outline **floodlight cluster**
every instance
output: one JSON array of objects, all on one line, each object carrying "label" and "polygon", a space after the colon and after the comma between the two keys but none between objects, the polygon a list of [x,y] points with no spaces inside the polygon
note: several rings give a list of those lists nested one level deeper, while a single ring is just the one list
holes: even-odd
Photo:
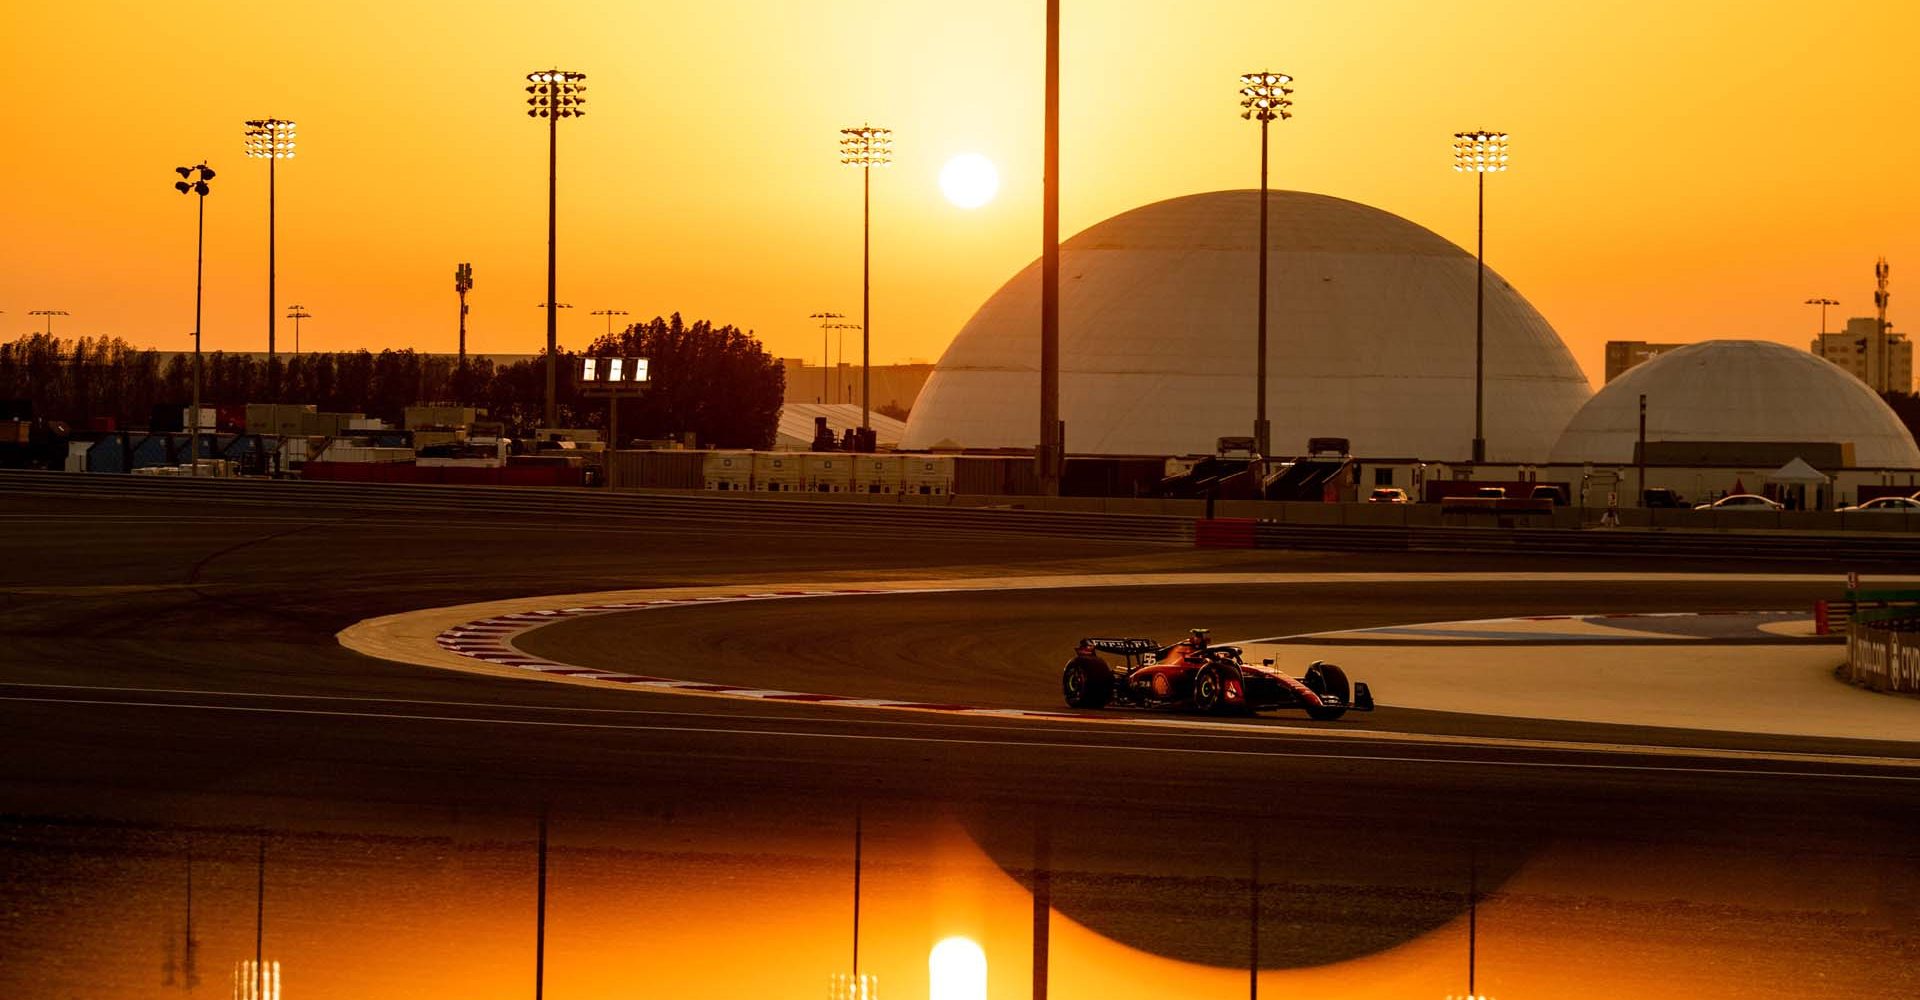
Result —
[{"label": "floodlight cluster", "polygon": [[1291,117],[1290,109],[1293,78],[1286,74],[1266,71],[1241,75],[1242,118],[1267,123],[1277,119],[1285,120]]},{"label": "floodlight cluster", "polygon": [[1453,146],[1456,171],[1482,173],[1508,170],[1508,134],[1478,130],[1455,133]]},{"label": "floodlight cluster", "polygon": [[840,151],[842,163],[861,167],[886,166],[891,162],[892,152],[891,129],[864,124],[857,127],[841,129]]},{"label": "floodlight cluster", "polygon": [[558,118],[579,117],[583,115],[585,74],[555,69],[527,74],[528,116],[538,118]]},{"label": "floodlight cluster", "polygon": [[269,118],[245,121],[245,152],[249,158],[289,159],[295,157],[296,135],[295,122]]},{"label": "floodlight cluster", "polygon": [[174,183],[176,190],[183,194],[193,193],[205,198],[210,192],[209,182],[217,175],[204,161],[193,167],[182,166],[174,169],[182,179]]}]

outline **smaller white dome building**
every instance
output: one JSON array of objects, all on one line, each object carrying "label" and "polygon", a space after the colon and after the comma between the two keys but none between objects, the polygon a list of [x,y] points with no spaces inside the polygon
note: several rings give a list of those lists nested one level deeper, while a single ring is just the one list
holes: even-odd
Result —
[{"label": "smaller white dome building", "polygon": [[1858,378],[1818,356],[1777,343],[1748,340],[1716,340],[1689,345],[1636,366],[1606,385],[1575,414],[1551,452],[1553,463],[1623,464],[1632,462],[1638,436],[1639,396],[1647,396],[1647,440],[1699,442],[1800,442],[1851,445],[1855,468],[1920,469],[1920,448],[1893,410]]}]

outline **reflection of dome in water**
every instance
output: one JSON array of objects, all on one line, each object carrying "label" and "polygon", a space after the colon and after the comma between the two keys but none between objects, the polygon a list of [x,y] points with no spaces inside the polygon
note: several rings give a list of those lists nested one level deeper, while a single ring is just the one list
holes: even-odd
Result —
[{"label": "reflection of dome in water", "polygon": [[[1473,436],[1475,263],[1471,254],[1417,224],[1372,207],[1319,194],[1270,192],[1269,321],[1269,415],[1276,454],[1301,454],[1311,436],[1347,436],[1356,455],[1465,459]],[[1258,193],[1223,191],[1170,199],[1114,216],[1064,242],[1061,255],[1061,411],[1070,453],[1149,454],[1211,453],[1219,436],[1250,434],[1253,421]],[[903,448],[920,449],[948,443],[970,448],[1031,447],[1037,436],[1040,266],[1035,261],[992,296],[957,335],[914,406]],[[1584,375],[1549,324],[1511,287],[1489,271],[1486,289],[1486,431],[1490,459],[1543,460],[1557,432],[1591,393]]]},{"label": "reflection of dome in water", "polygon": [[[1246,969],[1250,961],[1250,866],[1257,837],[1261,859],[1259,966],[1269,970],[1312,968],[1387,952],[1465,920],[1467,871],[1475,862],[1453,819],[1430,826],[1392,822],[1358,824],[1305,807],[1273,823],[1255,822],[1188,801],[1170,800],[1158,808],[1101,804],[1089,818],[1053,812],[1049,837],[1048,897],[1053,912],[1109,940],[1139,952],[1216,968]],[[1031,814],[987,808],[960,818],[973,840],[1006,872],[1031,890],[1035,840]],[[1517,824],[1515,829],[1476,830],[1478,889],[1490,893],[1503,885],[1539,850],[1538,836]],[[1165,794],[1159,788],[1138,790],[1144,798]]]},{"label": "reflection of dome in water", "polygon": [[1635,366],[1604,387],[1570,421],[1551,454],[1554,462],[1631,463],[1638,437],[1639,396],[1647,396],[1647,439],[1651,442],[1795,442],[1852,444],[1855,467],[1920,469],[1920,449],[1893,410],[1858,378],[1816,355],[1776,343],[1747,340],[1715,340],[1690,345]]}]

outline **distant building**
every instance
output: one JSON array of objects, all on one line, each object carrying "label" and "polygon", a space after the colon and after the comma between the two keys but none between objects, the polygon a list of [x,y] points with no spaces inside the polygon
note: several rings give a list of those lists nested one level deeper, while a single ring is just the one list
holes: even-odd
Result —
[{"label": "distant building", "polygon": [[1642,341],[1608,341],[1605,346],[1605,382],[1609,383],[1626,371],[1648,360],[1688,345],[1673,343],[1654,343]]},{"label": "distant building", "polygon": [[[782,358],[781,362],[786,378],[784,403],[860,403],[861,369],[858,365],[842,363],[830,368],[810,364],[800,358]],[[925,363],[873,366],[871,373],[872,409],[887,407],[910,412],[922,388],[934,371],[934,365]]]},{"label": "distant building", "polygon": [[[1873,317],[1856,317],[1848,320],[1844,332],[1822,334],[1811,343],[1811,351],[1849,372],[1863,381],[1867,381],[1867,347],[1873,335],[1877,319]],[[1913,343],[1903,334],[1889,330],[1887,336],[1888,379],[1887,384],[1890,391],[1907,393],[1913,390]]]}]

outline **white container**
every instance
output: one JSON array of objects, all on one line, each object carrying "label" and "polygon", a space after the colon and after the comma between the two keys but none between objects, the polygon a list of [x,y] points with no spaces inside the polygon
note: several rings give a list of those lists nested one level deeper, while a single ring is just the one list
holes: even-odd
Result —
[{"label": "white container", "polygon": [[753,485],[756,490],[762,492],[800,492],[803,484],[803,455],[799,453],[755,452],[753,456]]},{"label": "white container", "polygon": [[702,474],[705,489],[711,491],[745,491],[753,489],[753,453],[748,451],[709,451],[704,456]]},{"label": "white container", "polygon": [[849,492],[852,486],[852,471],[854,456],[842,453],[807,453],[801,456],[804,489],[810,492],[839,494]]},{"label": "white container", "polygon": [[914,455],[903,457],[903,492],[909,495],[936,496],[945,496],[950,494],[954,472],[954,459],[951,455],[941,456]]},{"label": "white container", "polygon": [[865,494],[888,495],[898,494],[902,488],[905,460],[902,456],[891,455],[861,454],[850,459],[852,470],[852,492]]}]

